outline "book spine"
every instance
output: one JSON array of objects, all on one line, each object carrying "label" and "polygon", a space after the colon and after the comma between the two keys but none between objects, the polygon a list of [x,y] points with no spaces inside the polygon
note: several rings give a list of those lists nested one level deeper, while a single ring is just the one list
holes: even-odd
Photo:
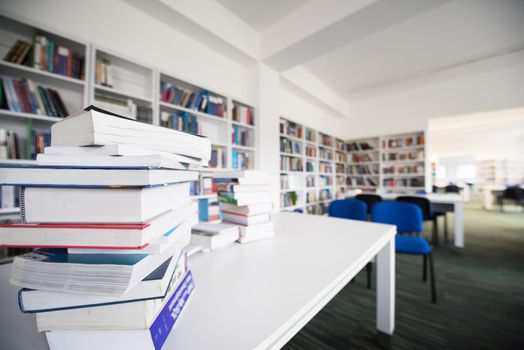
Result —
[{"label": "book spine", "polygon": [[149,329],[150,331],[151,337],[156,350],[161,350],[171,330],[176,322],[188,300],[195,286],[191,272],[189,271],[186,276],[168,301]]}]

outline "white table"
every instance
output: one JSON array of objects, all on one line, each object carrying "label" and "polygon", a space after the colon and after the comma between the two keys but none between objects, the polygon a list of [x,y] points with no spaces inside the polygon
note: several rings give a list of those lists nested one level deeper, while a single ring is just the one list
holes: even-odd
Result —
[{"label": "white table", "polygon": [[[277,234],[275,238],[242,245],[232,245],[215,251],[194,255],[189,262],[195,281],[194,293],[162,349],[228,349],[278,349],[286,343],[349,282],[373,257],[377,255],[377,331],[390,335],[394,332],[395,270],[394,226],[377,224],[294,213],[280,213],[273,216]],[[11,294],[3,298],[2,303],[9,303],[0,315],[2,319],[1,338],[7,337],[20,340],[18,347],[12,342],[6,342],[9,349],[43,349],[42,337],[36,334],[32,317],[18,313],[17,317],[11,317],[16,307],[15,287],[6,288],[7,270],[2,266],[1,284],[2,292]],[[8,330],[2,326],[7,323],[12,323]]]},{"label": "white table", "polygon": [[[430,193],[432,194],[417,195],[429,199],[433,204],[435,210],[450,212],[454,212],[454,244],[456,247],[463,248],[465,243],[464,226],[464,197],[459,194],[446,194]],[[385,199],[394,199],[403,194],[385,193],[380,195]]]}]

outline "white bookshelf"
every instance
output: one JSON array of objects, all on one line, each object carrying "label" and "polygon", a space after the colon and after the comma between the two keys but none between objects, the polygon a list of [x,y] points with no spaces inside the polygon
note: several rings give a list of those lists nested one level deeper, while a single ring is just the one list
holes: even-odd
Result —
[{"label": "white bookshelf", "polygon": [[424,131],[409,133],[367,138],[347,141],[348,153],[348,185],[352,189],[359,189],[365,192],[392,193],[401,193],[412,194],[426,190],[428,165]]},{"label": "white bookshelf", "polygon": [[[346,192],[345,177],[346,160],[345,149],[345,142],[332,136],[295,122],[287,118],[281,117],[280,124],[281,192],[281,210],[287,210],[302,209],[305,213],[316,214],[324,214],[333,199],[344,197]],[[298,166],[291,169],[281,167],[290,159],[294,159]],[[297,202],[290,202],[287,197],[297,195]],[[337,183],[338,177],[342,178],[342,184]],[[341,165],[340,171],[337,172],[337,163]]]}]

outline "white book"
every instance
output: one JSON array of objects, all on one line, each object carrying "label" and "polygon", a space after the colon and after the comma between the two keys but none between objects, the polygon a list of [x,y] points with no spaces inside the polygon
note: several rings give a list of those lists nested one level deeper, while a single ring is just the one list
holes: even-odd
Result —
[{"label": "white book", "polygon": [[118,330],[141,329],[149,328],[166,301],[170,298],[185,275],[186,271],[171,279],[164,297],[113,304],[97,306],[92,306],[62,310],[45,312],[36,314],[37,332],[59,330]]},{"label": "white book", "polygon": [[160,253],[160,248],[164,235],[168,235],[189,218],[193,219],[196,215],[197,210],[196,203],[191,202],[178,210],[170,210],[141,224],[8,224],[0,224],[0,245],[15,247],[40,247],[69,248],[69,253],[76,253],[75,248],[92,248],[83,250],[93,254],[98,248],[98,252],[111,253],[123,251],[130,253]]},{"label": "white book", "polygon": [[267,192],[271,191],[271,186],[268,184],[237,184],[239,185],[234,185],[232,186],[233,192],[237,193],[254,192]]},{"label": "white book", "polygon": [[233,204],[240,206],[265,203],[271,203],[272,199],[270,193],[266,192],[250,192],[242,193],[222,192],[218,192],[218,200],[228,203]]},{"label": "white book", "polygon": [[48,155],[93,156],[148,156],[159,155],[167,157],[172,157],[173,159],[182,163],[193,164],[204,166],[208,166],[208,161],[197,158],[185,156],[173,153],[164,152],[131,145],[121,144],[111,144],[103,146],[54,146],[45,147],[44,154]]},{"label": "white book", "polygon": [[65,330],[46,332],[46,336],[49,344],[50,350],[89,350],[93,349],[102,350],[127,349],[128,350],[160,350],[164,344],[171,330],[176,323],[178,318],[185,307],[195,287],[190,270],[176,289],[169,298],[166,299],[156,317],[148,329],[124,330],[107,330],[95,331],[85,330],[71,331]]},{"label": "white book", "polygon": [[21,205],[21,213],[23,221],[27,223],[142,223],[170,210],[175,210],[185,205],[190,201],[189,188],[189,183],[182,183],[167,186],[144,188],[87,188],[29,187],[22,188]]},{"label": "white book", "polygon": [[206,250],[213,250],[230,244],[239,239],[239,228],[235,225],[223,223],[202,223],[193,227],[191,239],[191,244],[199,246]]},{"label": "white book", "polygon": [[84,110],[80,111],[52,125],[51,129],[52,139],[52,146],[83,146],[117,144],[130,144],[151,149],[194,157],[206,160],[210,160],[211,148],[210,142],[207,138],[197,136],[172,129],[165,128],[135,121],[126,118],[114,116],[106,111],[91,106]]},{"label": "white book", "polygon": [[120,168],[114,169],[72,168],[68,166],[55,167],[49,166],[19,165],[18,166],[9,165],[5,166],[0,166],[0,185],[12,185],[21,186],[34,185],[57,186],[142,186],[151,186],[168,184],[189,181],[194,181],[198,179],[198,172],[185,170],[177,171],[165,169],[130,169]]},{"label": "white book", "polygon": [[[156,238],[142,249],[138,251],[139,253],[148,254],[161,254],[171,246],[176,240],[183,240],[188,244],[190,241],[191,231],[192,227],[198,224],[198,213],[192,213],[191,215],[185,218],[183,222],[178,224],[171,229],[166,231],[164,234]],[[137,253],[136,250],[124,249],[106,249],[68,248],[68,254],[130,254]]]},{"label": "white book", "polygon": [[181,278],[187,270],[187,259],[182,252],[179,256],[174,256],[166,261],[141,281],[132,289],[122,297],[113,297],[94,295],[79,294],[27,289],[21,289],[18,294],[19,306],[21,311],[25,313],[31,313],[55,311],[78,308],[99,306],[120,303],[160,298],[165,297],[168,291],[168,287],[172,279]]},{"label": "white book", "polygon": [[247,226],[239,226],[240,230],[240,237],[243,237],[249,235],[253,233],[266,232],[264,231],[274,230],[274,225],[272,221],[264,223],[255,225]]},{"label": "white book", "polygon": [[225,213],[230,213],[240,215],[254,215],[266,213],[271,213],[273,209],[273,204],[269,203],[255,204],[243,206],[238,206],[226,203],[221,203],[221,210]]},{"label": "white book", "polygon": [[229,213],[223,212],[223,221],[229,222],[246,226],[247,225],[252,225],[261,224],[270,221],[270,216],[268,213],[248,216],[244,215],[240,215]]},{"label": "white book", "polygon": [[262,231],[250,233],[250,234],[243,236],[240,237],[238,241],[240,243],[247,243],[251,242],[265,239],[274,237],[275,236],[275,232],[271,228],[271,230]]},{"label": "white book", "polygon": [[139,156],[81,156],[37,154],[37,164],[46,166],[50,166],[54,165],[59,166],[71,166],[94,167],[106,167],[141,168],[160,168],[169,169],[186,170],[189,168],[189,164],[184,164],[175,159],[177,157],[168,157],[161,155]]},{"label": "white book", "polygon": [[38,249],[31,252],[14,258],[10,280],[11,284],[24,288],[45,290],[50,291],[120,297],[127,293],[159,266],[174,255],[179,255],[183,247],[175,243],[160,255],[134,254],[68,254],[66,249]]}]

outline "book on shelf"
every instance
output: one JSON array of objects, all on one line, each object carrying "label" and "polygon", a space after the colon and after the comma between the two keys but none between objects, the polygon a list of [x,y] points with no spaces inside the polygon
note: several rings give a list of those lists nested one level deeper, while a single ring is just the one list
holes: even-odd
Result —
[{"label": "book on shelf", "polygon": [[293,157],[282,155],[280,157],[281,161],[281,165],[280,167],[281,171],[296,171],[300,172],[303,171],[303,163],[301,158]]},{"label": "book on shelf", "polygon": [[280,152],[299,155],[299,157],[302,153],[302,146],[301,142],[292,140],[284,137],[280,137]]},{"label": "book on shelf", "polygon": [[15,131],[6,129],[4,128],[0,128],[0,160],[11,159],[19,159],[20,157],[17,133]]},{"label": "book on shelf", "polygon": [[105,95],[103,91],[95,91],[95,102],[96,106],[103,109],[120,115],[124,115],[131,119],[145,123],[152,124],[152,109],[149,107],[136,104],[134,99],[115,96]]},{"label": "book on shelf", "polygon": [[243,146],[250,147],[253,143],[252,137],[253,133],[252,131],[241,127],[236,125],[233,125],[231,139],[233,144]]},{"label": "book on shelf", "polygon": [[28,158],[32,159],[36,159],[37,154],[42,153],[46,147],[50,145],[51,141],[51,134],[48,132],[44,132],[33,130],[31,132],[30,144],[31,146],[28,150],[30,153]]},{"label": "book on shelf", "polygon": [[168,286],[173,278],[179,278],[185,274],[187,270],[187,260],[185,254],[182,253],[177,256],[171,257],[158,267],[141,281],[128,293],[121,297],[112,297],[96,295],[75,294],[69,293],[22,288],[18,293],[18,300],[20,310],[25,313],[36,313],[81,308],[116,304],[146,300],[157,299],[165,297],[168,291]]},{"label": "book on shelf", "polygon": [[41,70],[65,76],[83,80],[84,78],[84,59],[83,55],[79,54],[64,46],[58,44],[51,40],[46,36],[35,32],[32,44],[22,40],[17,40],[4,57],[4,61],[31,67]]},{"label": "book on shelf", "polygon": [[53,135],[52,146],[81,146],[119,144],[129,144],[155,150],[183,155],[202,159],[209,160],[211,149],[210,141],[204,137],[198,137],[194,135],[171,129],[159,127],[135,121],[115,114],[93,106],[89,106],[84,110],[80,111],[57,123],[53,124],[51,128]]},{"label": "book on shelf", "polygon": [[248,169],[253,167],[252,162],[253,162],[251,153],[246,151],[241,151],[233,149],[232,152],[232,168],[235,169]]},{"label": "book on shelf", "polygon": [[226,150],[222,147],[213,147],[211,151],[211,158],[209,162],[209,166],[212,168],[225,168],[227,165],[226,154]]},{"label": "book on shelf", "polygon": [[252,126],[254,126],[254,115],[253,108],[241,105],[235,103],[233,106],[232,115],[232,119],[233,121]]},{"label": "book on shelf", "polygon": [[303,128],[298,124],[282,118],[280,120],[280,134],[297,138],[302,138]]},{"label": "book on shelf", "polygon": [[178,86],[174,83],[170,83],[164,80],[161,80],[160,85],[160,95],[161,101],[188,109],[213,115],[222,118],[226,117],[227,111],[226,104],[223,97],[219,96],[213,95],[207,91],[192,91]]},{"label": "book on shelf", "polygon": [[46,336],[51,350],[62,350],[74,348],[82,350],[95,348],[98,349],[112,349],[120,347],[132,350],[160,350],[164,344],[169,334],[185,306],[195,287],[190,270],[186,276],[170,296],[160,305],[161,309],[158,311],[154,320],[148,328],[133,330],[106,330],[100,331],[78,330],[63,330],[47,332]]},{"label": "book on shelf", "polygon": [[95,80],[96,84],[97,84],[109,87],[113,87],[113,80],[111,63],[109,59],[103,58],[97,58],[95,65]]},{"label": "book on shelf", "polygon": [[305,134],[305,140],[312,143],[316,142],[316,134],[315,130],[311,129],[306,127]]},{"label": "book on shelf", "polygon": [[369,142],[362,141],[360,142],[351,142],[347,143],[346,148],[348,152],[368,151],[376,150],[374,149],[376,148],[369,143]]},{"label": "book on shelf", "polygon": [[197,117],[187,112],[177,111],[173,113],[161,112],[160,118],[162,126],[173,129],[194,134],[202,134],[202,130],[199,124]]},{"label": "book on shelf", "polygon": [[292,207],[297,205],[299,201],[299,197],[296,191],[288,191],[280,194],[280,199],[281,207]]},{"label": "book on shelf", "polygon": [[194,226],[192,230],[191,239],[191,244],[200,246],[205,250],[212,250],[226,246],[238,240],[239,236],[239,229],[237,225],[226,223],[201,223]]},{"label": "book on shelf", "polygon": [[35,84],[31,79],[16,79],[3,76],[0,80],[5,98],[2,99],[4,103],[0,107],[8,110],[12,112],[24,113],[28,113],[62,118],[68,116],[68,111],[58,91],[54,89]]}]

